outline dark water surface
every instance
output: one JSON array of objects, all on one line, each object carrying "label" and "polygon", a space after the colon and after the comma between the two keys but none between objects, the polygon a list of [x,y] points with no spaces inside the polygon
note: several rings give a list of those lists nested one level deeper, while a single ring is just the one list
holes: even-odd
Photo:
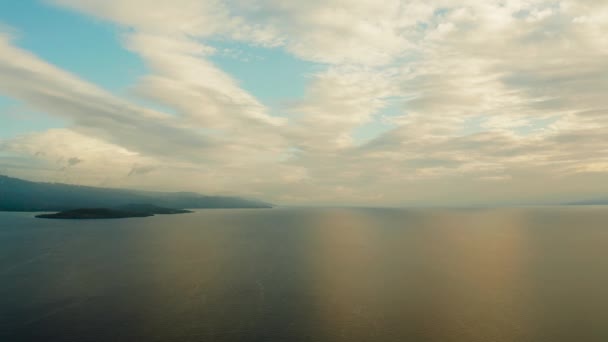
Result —
[{"label": "dark water surface", "polygon": [[211,210],[182,215],[116,220],[72,221],[34,219],[29,213],[0,213],[0,341],[285,341],[444,341],[532,341],[537,342],[608,341],[608,207],[571,207],[486,210],[317,209]]}]

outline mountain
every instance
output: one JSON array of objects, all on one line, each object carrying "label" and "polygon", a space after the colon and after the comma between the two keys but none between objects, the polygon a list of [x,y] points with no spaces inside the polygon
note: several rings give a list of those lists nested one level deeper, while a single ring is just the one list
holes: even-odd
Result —
[{"label": "mountain", "polygon": [[586,200],[574,202],[567,203],[566,205],[608,205],[608,199],[594,199],[592,200]]},{"label": "mountain", "polygon": [[167,208],[149,204],[129,204],[127,205],[119,206],[113,209],[121,211],[140,213],[161,214],[173,214],[192,213],[188,210],[180,209]]},{"label": "mountain", "polygon": [[195,193],[185,192],[158,192],[81,186],[57,183],[49,183],[33,182],[0,175],[0,211],[60,211],[81,208],[111,208],[129,205],[133,203],[144,203],[150,205],[168,208],[272,208],[271,204],[265,202],[237,197],[215,196],[207,196]]}]

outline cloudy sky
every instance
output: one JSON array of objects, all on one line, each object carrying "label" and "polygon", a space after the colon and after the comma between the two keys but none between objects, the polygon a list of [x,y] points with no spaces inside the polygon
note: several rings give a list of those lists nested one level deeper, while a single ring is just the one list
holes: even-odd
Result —
[{"label": "cloudy sky", "polygon": [[115,187],[245,195],[285,204],[351,204],[374,205],[519,203],[550,202],[608,196],[608,4],[607,0],[293,0],[22,0],[0,2],[0,173],[27,179]]}]

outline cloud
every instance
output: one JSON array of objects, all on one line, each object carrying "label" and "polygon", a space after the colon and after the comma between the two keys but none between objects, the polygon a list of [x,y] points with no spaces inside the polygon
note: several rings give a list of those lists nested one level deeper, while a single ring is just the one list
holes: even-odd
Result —
[{"label": "cloud", "polygon": [[82,162],[83,162],[83,160],[77,157],[71,157],[73,158],[69,158],[67,161],[68,166],[74,166]]},{"label": "cloud", "polygon": [[394,78],[390,71],[380,72],[366,68],[350,67],[333,67],[313,75],[304,99],[293,103],[290,109],[295,118],[292,140],[297,142],[299,148],[312,149],[338,149],[351,147],[355,144],[352,134],[355,129],[371,121],[374,115],[387,106],[387,99],[393,96],[397,96]]},{"label": "cloud", "polygon": [[[177,149],[181,149],[183,154],[190,154],[195,157],[194,149],[198,150],[213,145],[212,141],[175,121],[168,115],[135,105],[119,98],[95,86],[85,82],[73,75],[57,68],[16,47],[12,46],[6,37],[0,36],[0,91],[41,111],[70,120],[74,125],[75,130],[101,137],[110,142],[119,144],[135,151],[170,156]],[[167,134],[173,138],[165,141],[147,139],[152,134]]]},{"label": "cloud", "polygon": [[[105,91],[47,63],[24,51],[11,45],[7,37],[0,36],[0,91],[24,102],[38,110],[70,120],[74,131],[94,136],[136,152],[161,158],[204,161],[225,158],[224,149],[255,154],[274,148],[272,144],[279,143],[276,133],[266,131],[269,127],[279,125],[281,120],[275,120],[264,113],[264,107],[248,94],[238,88],[231,78],[204,61],[197,61],[189,55],[167,54],[159,56],[160,69],[170,70],[173,62],[181,66],[176,73],[149,76],[140,86],[140,91],[158,95],[155,99],[173,106],[178,112],[177,116],[156,111],[130,102]],[[247,135],[230,133],[248,131]],[[200,84],[199,79],[210,83]]]},{"label": "cloud", "polygon": [[[608,100],[605,95],[608,84],[608,4],[604,1],[545,0],[385,1],[382,6],[371,0],[342,0],[289,2],[272,0],[234,1],[54,0],[49,2],[122,26],[122,43],[146,63],[149,73],[132,86],[137,95],[172,109],[171,114],[138,105],[119,95],[109,93],[14,46],[6,35],[0,37],[0,91],[48,114],[63,118],[71,124],[65,129],[23,136],[0,143],[0,151],[38,160],[86,160],[65,171],[83,176],[82,182],[199,191],[239,193],[290,203],[426,203],[551,200],[608,193]],[[236,41],[245,45],[282,49],[296,58],[315,63],[304,94],[278,108],[269,108],[240,86],[239,81],[212,62],[216,41]],[[357,139],[355,131],[372,129],[383,117],[393,127],[365,142]],[[31,173],[51,177],[47,167],[32,168]]]},{"label": "cloud", "polygon": [[130,171],[129,170],[128,176],[140,175],[144,175],[149,173],[152,172],[158,168],[156,166],[146,165],[141,166],[139,165],[134,165]]}]

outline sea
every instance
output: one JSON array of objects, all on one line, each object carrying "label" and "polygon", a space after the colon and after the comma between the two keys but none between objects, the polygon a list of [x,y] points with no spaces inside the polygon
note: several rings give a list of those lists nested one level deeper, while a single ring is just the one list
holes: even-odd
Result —
[{"label": "sea", "polygon": [[51,220],[34,218],[34,213],[0,213],[0,342],[212,341],[319,342],[387,341],[488,342],[603,342],[608,341],[608,206],[463,209],[299,208],[198,210],[194,213],[143,218],[92,220]]}]

